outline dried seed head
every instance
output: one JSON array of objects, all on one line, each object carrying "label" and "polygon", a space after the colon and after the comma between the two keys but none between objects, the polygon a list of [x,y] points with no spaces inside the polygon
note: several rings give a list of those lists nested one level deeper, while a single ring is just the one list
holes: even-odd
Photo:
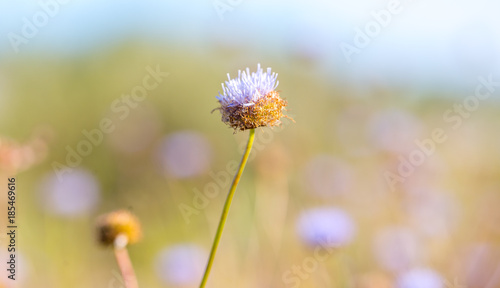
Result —
[{"label": "dried seed head", "polygon": [[118,248],[122,248],[128,244],[133,244],[139,241],[142,236],[141,226],[139,220],[133,214],[126,210],[119,210],[100,216],[97,221],[97,231],[98,241],[102,244],[106,246],[114,245]]},{"label": "dried seed head", "polygon": [[241,131],[266,126],[271,127],[280,125],[282,117],[290,118],[282,113],[286,109],[287,101],[279,97],[279,93],[274,90],[279,84],[276,73],[271,73],[270,67],[264,73],[259,63],[257,71],[251,74],[248,67],[245,72],[239,71],[237,78],[233,79],[228,75],[229,80],[222,84],[223,93],[216,97],[219,101],[220,105],[216,110],[220,110],[222,117],[222,121],[231,127],[236,131]]}]

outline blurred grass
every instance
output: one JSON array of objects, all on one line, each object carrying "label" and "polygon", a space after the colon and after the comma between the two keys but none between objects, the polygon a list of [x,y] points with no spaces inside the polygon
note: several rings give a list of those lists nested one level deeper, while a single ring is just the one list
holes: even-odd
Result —
[{"label": "blurred grass", "polygon": [[[192,188],[202,189],[212,179],[207,175],[181,181],[159,174],[153,159],[156,141],[134,157],[116,152],[106,141],[85,158],[81,165],[97,176],[102,188],[102,201],[93,214],[83,218],[67,219],[50,215],[41,209],[38,188],[41,177],[52,170],[52,161],[64,162],[67,145],[74,148],[83,137],[81,130],[97,128],[100,120],[110,114],[110,103],[141,83],[147,66],[159,66],[170,75],[138,105],[151,108],[159,114],[161,135],[185,129],[197,131],[206,136],[214,150],[211,171],[222,171],[228,161],[239,160],[238,146],[246,140],[246,133],[234,134],[221,123],[219,113],[209,113],[217,104],[215,97],[228,71],[233,77],[239,68],[255,69],[257,61],[241,51],[211,51],[204,54],[173,48],[153,48],[130,42],[96,53],[71,57],[52,55],[35,55],[6,61],[0,71],[5,86],[1,89],[6,102],[0,125],[1,135],[24,141],[40,126],[49,127],[53,134],[47,159],[41,164],[19,175],[19,245],[32,269],[24,287],[107,287],[116,269],[111,252],[97,247],[93,232],[93,220],[98,214],[119,208],[129,208],[142,220],[145,232],[145,240],[129,249],[142,287],[163,287],[155,275],[154,258],[163,247],[180,242],[195,242],[209,249],[226,191],[222,191],[191,224],[186,225],[178,208],[179,203],[192,203]],[[402,191],[389,192],[381,176],[395,156],[377,150],[365,135],[371,117],[379,112],[396,108],[404,110],[418,117],[424,127],[422,135],[427,138],[435,127],[446,127],[441,114],[467,95],[423,95],[415,98],[407,97],[408,89],[373,86],[365,94],[332,78],[320,77],[313,64],[296,59],[277,59],[266,56],[259,62],[279,73],[281,96],[287,99],[296,124],[288,124],[265,145],[245,172],[237,192],[211,280],[213,287],[235,287],[224,277],[245,283],[237,287],[282,287],[281,276],[284,271],[302,262],[311,252],[302,245],[295,234],[295,220],[299,212],[308,207],[328,205],[339,206],[352,214],[358,226],[358,233],[354,243],[331,257],[324,265],[326,272],[316,272],[311,280],[303,281],[303,287],[326,287],[324,277],[330,278],[333,287],[347,287],[357,275],[380,270],[372,256],[372,236],[383,226],[408,223]],[[480,226],[476,214],[481,208],[482,195],[491,190],[498,191],[500,171],[499,134],[497,130],[500,108],[495,98],[484,104],[456,131],[449,130],[449,140],[437,148],[436,156],[445,168],[437,170],[431,163],[422,168],[424,184],[448,191],[460,204],[459,224],[454,233],[443,238],[426,240],[428,263],[453,280],[455,256],[473,242],[499,243],[500,232],[487,225]],[[349,163],[355,172],[354,185],[347,195],[325,199],[314,196],[303,183],[303,167],[316,154],[331,154]],[[271,211],[260,211],[256,199],[281,189],[289,196],[282,247],[276,252],[257,214],[273,215]],[[258,169],[271,153],[271,149],[282,150],[288,163],[281,176],[268,179]],[[357,111],[348,123],[339,123],[339,116],[351,109]],[[337,134],[338,125],[347,125],[346,134]],[[370,153],[355,153],[356,146],[369,149]],[[117,121],[117,130],[126,128]]]}]

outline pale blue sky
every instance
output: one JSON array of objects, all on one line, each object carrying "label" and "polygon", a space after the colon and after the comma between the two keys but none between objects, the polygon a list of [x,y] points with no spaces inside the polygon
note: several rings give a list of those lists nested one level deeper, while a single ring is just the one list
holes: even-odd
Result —
[{"label": "pale blue sky", "polygon": [[[294,53],[318,59],[322,69],[340,71],[348,79],[355,81],[377,80],[383,83],[406,82],[434,85],[474,85],[477,76],[491,73],[500,75],[499,50],[500,38],[500,2],[492,0],[475,1],[471,0],[399,0],[400,12],[392,15],[389,24],[381,29],[366,47],[360,49],[360,54],[353,54],[349,64],[340,48],[341,43],[353,44],[357,28],[364,29],[369,22],[374,20],[372,12],[387,8],[392,0],[310,1],[271,1],[241,0],[202,1],[104,0],[73,0],[61,6],[56,15],[25,44],[20,45],[18,56],[36,51],[56,51],[64,54],[83,53],[131,36],[143,38],[153,42],[170,43],[180,46],[197,47],[201,50],[222,45],[229,45],[233,47],[250,47],[258,53]],[[37,0],[29,4],[18,1],[2,0],[0,4],[0,58],[9,57],[15,54],[8,37],[9,33],[22,35],[23,17],[30,19],[43,9]],[[238,3],[220,18],[213,4],[220,3]]]}]

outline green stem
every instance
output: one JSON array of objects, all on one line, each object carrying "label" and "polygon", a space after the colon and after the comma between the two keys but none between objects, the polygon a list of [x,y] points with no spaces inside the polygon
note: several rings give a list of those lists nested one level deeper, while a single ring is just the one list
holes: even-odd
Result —
[{"label": "green stem", "polygon": [[209,258],[200,287],[201,288],[205,287],[212,267],[217,249],[227,218],[232,200],[237,186],[244,169],[250,153],[253,144],[255,133],[255,129],[251,129],[250,132],[246,148],[244,153],[238,170],[234,178],[225,202],[223,210],[216,233],[214,241],[211,250]]}]

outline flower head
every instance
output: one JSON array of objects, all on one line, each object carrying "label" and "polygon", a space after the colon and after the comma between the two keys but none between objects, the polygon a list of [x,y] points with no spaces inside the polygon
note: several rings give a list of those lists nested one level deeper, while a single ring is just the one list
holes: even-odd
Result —
[{"label": "flower head", "polygon": [[435,271],[428,268],[414,268],[399,276],[396,285],[397,288],[444,288],[448,283],[444,280],[440,274]]},{"label": "flower head", "polygon": [[312,208],[301,213],[297,223],[297,229],[299,234],[305,243],[306,244],[314,247],[318,245],[334,247],[340,247],[346,245],[352,241],[355,235],[356,231],[355,223],[347,213],[340,209],[325,207],[323,208]]},{"label": "flower head", "polygon": [[158,254],[156,262],[156,270],[159,278],[165,282],[165,284],[172,285],[176,287],[185,287],[197,285],[198,279],[202,276],[206,264],[207,252],[201,247],[197,245],[188,243],[184,243],[171,246],[164,249]]},{"label": "flower head", "polygon": [[216,97],[220,104],[219,109],[222,115],[222,121],[234,129],[242,131],[259,127],[266,126],[272,127],[281,124],[280,118],[288,116],[283,115],[283,111],[287,105],[287,102],[279,97],[279,93],[275,90],[279,83],[277,80],[277,73],[272,73],[269,67],[265,73],[258,63],[257,71],[250,73],[249,67],[244,71],[239,70],[237,78],[231,79],[228,73],[228,80],[222,85],[223,93]]},{"label": "flower head", "polygon": [[50,173],[44,177],[40,184],[39,193],[40,200],[38,202],[47,212],[61,217],[72,218],[85,216],[91,213],[98,205],[101,199],[101,188],[98,179],[90,171],[80,168],[76,168],[70,173],[65,173],[61,175],[54,173]]},{"label": "flower head", "polygon": [[97,227],[98,239],[100,243],[106,246],[113,245],[118,248],[123,248],[128,244],[132,244],[138,242],[142,236],[141,226],[139,221],[133,214],[126,210],[119,210],[100,216],[97,222]]}]

